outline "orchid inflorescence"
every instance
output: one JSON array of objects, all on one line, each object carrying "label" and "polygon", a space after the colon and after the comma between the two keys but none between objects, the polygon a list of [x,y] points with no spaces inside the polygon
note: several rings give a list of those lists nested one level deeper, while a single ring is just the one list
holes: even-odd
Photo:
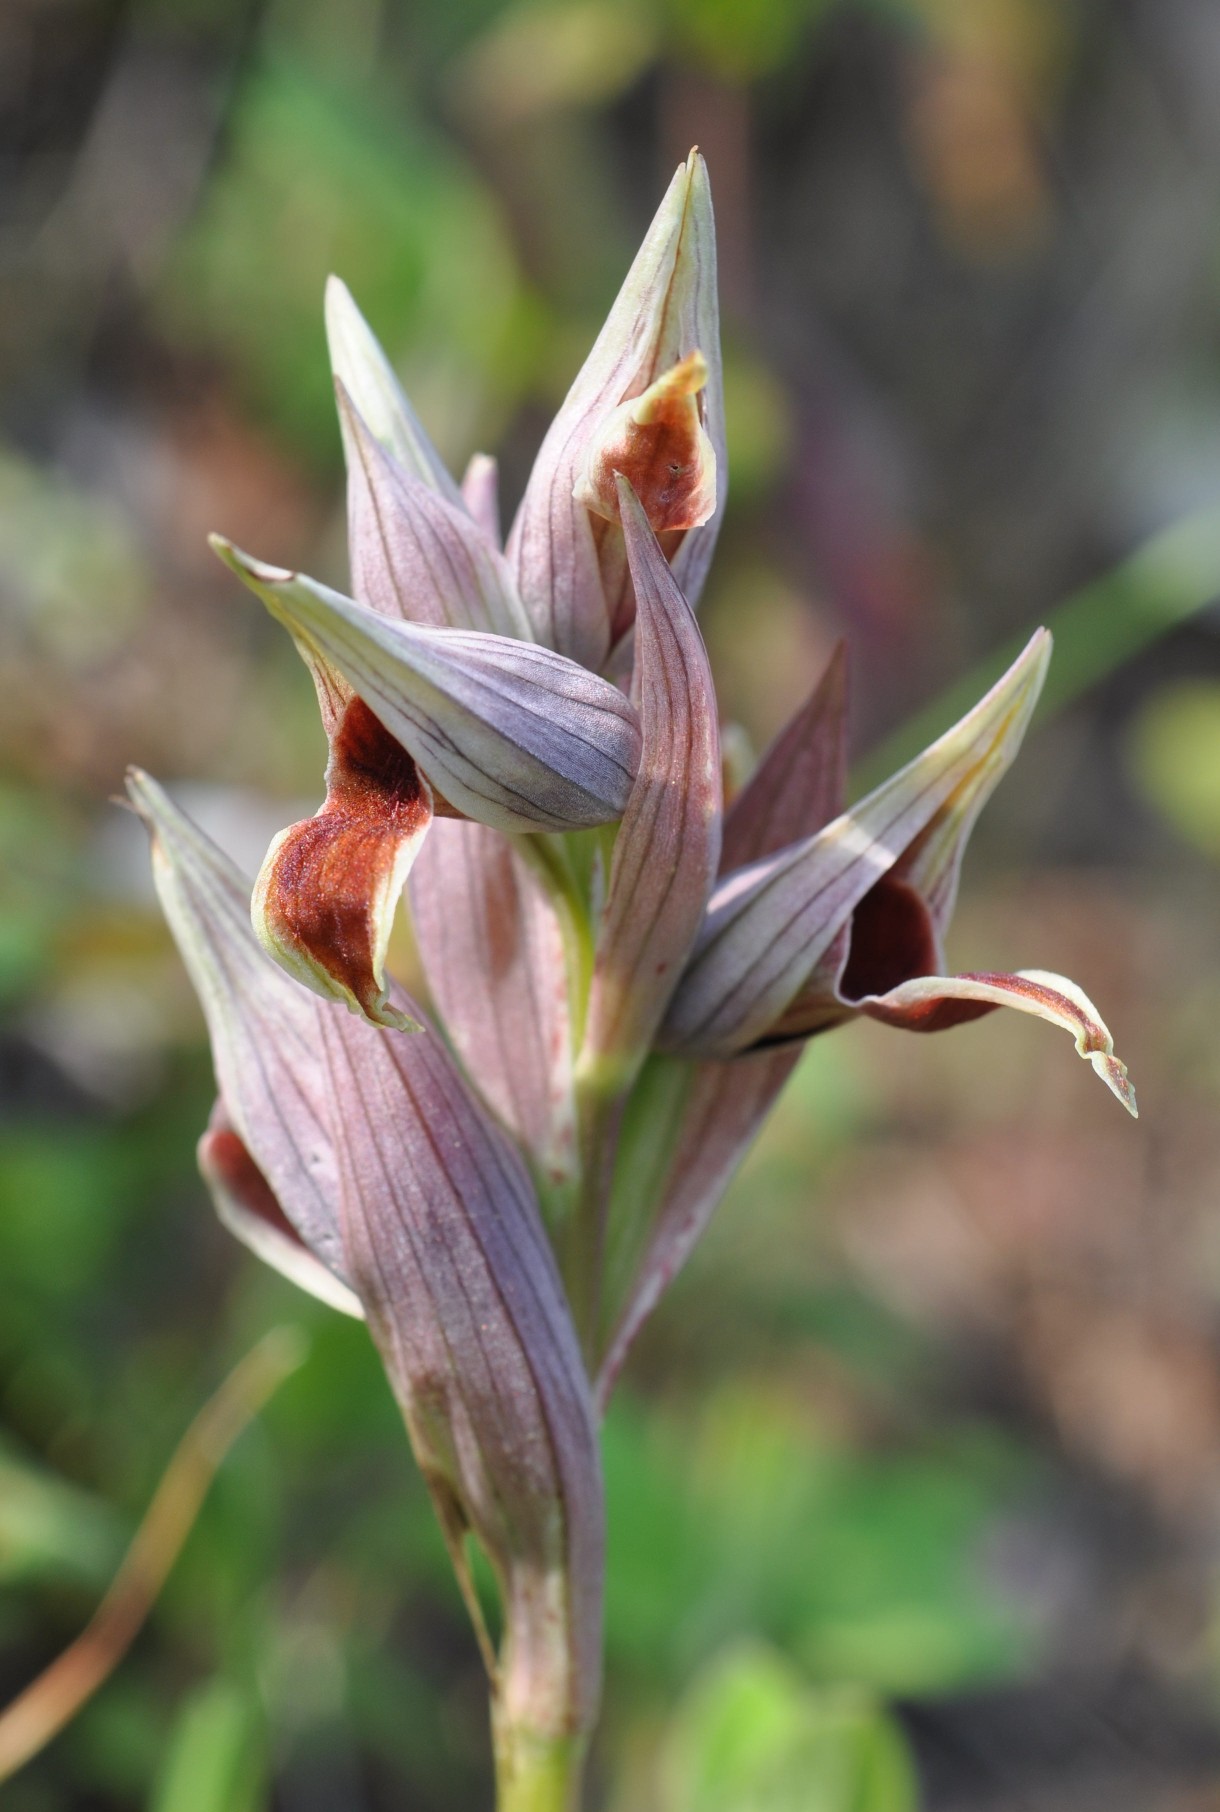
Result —
[{"label": "orchid inflorescence", "polygon": [[[332,278],[325,310],[348,472],[352,597],[215,541],[216,550],[290,632],[313,678],[329,746],[325,803],[275,838],[253,889],[148,776],[132,773],[129,792],[151,830],[157,889],[209,1022],[219,1096],[199,1157],[222,1220],[261,1257],[334,1306],[366,1318],[403,1411],[489,1668],[501,1807],[572,1805],[599,1698],[603,1540],[597,1421],[634,1337],[686,1258],[809,1037],[862,1014],[910,1031],[941,1030],[1008,1005],[1059,1024],[1133,1115],[1135,1098],[1098,1011],[1074,983],[1045,972],[946,974],[942,946],[973,821],[1017,752],[1047,670],[1051,637],[1042,630],[975,708],[885,784],[845,811],[845,666],[841,650],[748,780],[727,797],[714,683],[694,615],[724,510],[726,463],[712,207],[704,161],[694,151],[675,175],[599,338],[545,438],[506,543],[500,546],[495,462],[479,454],[455,485],[345,287]],[[386,974],[387,947],[404,883],[435,1021]],[[489,1633],[469,1569],[471,1536],[489,1559],[501,1599],[499,1640]]]}]

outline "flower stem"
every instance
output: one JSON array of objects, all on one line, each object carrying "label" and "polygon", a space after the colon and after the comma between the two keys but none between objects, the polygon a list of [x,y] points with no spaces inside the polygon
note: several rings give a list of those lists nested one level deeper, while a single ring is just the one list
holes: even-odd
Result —
[{"label": "flower stem", "polygon": [[501,1726],[496,1730],[496,1812],[579,1812],[585,1745],[584,1736],[549,1738]]},{"label": "flower stem", "polygon": [[596,1363],[602,1330],[603,1292],[608,1209],[615,1154],[623,1107],[623,1096],[581,1086],[578,1079],[577,1092],[578,1145],[580,1153],[580,1188],[569,1226],[563,1267],[574,1324],[591,1372]]}]

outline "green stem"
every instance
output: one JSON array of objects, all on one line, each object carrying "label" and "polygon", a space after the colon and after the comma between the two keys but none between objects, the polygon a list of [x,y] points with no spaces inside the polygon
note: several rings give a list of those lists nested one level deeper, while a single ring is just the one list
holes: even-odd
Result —
[{"label": "green stem", "polygon": [[496,1730],[496,1812],[579,1812],[585,1747],[584,1737],[548,1738],[502,1727]]}]

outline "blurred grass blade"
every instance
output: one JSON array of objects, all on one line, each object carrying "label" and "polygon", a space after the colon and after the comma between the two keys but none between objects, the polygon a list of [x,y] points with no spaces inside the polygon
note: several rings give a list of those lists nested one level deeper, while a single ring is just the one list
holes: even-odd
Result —
[{"label": "blurred grass blade", "polygon": [[150,1812],[256,1812],[262,1803],[265,1780],[265,1756],[259,1711],[249,1695],[231,1681],[215,1677],[189,1694],[173,1725]]},{"label": "blurred grass blade", "polygon": [[[1211,507],[1183,518],[1152,537],[1115,568],[1074,593],[1042,619],[1054,635],[1055,651],[1038,709],[1039,718],[1064,707],[1164,633],[1220,596],[1220,510]],[[870,790],[927,744],[945,721],[961,716],[997,671],[1010,665],[1026,639],[1022,632],[910,718],[865,759],[853,781]]]},{"label": "blurred grass blade", "polygon": [[192,1422],[174,1454],[111,1587],[83,1634],[0,1714],[0,1781],[6,1780],[57,1735],[110,1675],[142,1626],[193,1525],[210,1484],[230,1448],[275,1390],[304,1361],[305,1344],[296,1327],[272,1329],[237,1365]]}]

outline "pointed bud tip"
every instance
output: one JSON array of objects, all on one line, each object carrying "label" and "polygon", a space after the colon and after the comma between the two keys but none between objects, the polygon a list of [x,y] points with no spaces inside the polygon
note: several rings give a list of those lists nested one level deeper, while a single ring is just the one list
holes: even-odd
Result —
[{"label": "pointed bud tip", "polygon": [[135,765],[128,765],[125,776],[125,790],[130,807],[150,829],[155,829],[158,821],[170,808],[170,802],[162,787],[146,771]]},{"label": "pointed bud tip", "polygon": [[685,173],[689,187],[693,188],[696,182],[700,182],[706,189],[709,182],[706,160],[697,144],[692,146],[679,170]]},{"label": "pointed bud tip", "polygon": [[1053,652],[1053,636],[1047,627],[1039,626],[1033,633],[1007,674],[1002,677],[1001,684],[1015,675],[1027,679],[1035,672],[1040,676],[1044,673]]},{"label": "pointed bud tip", "polygon": [[367,335],[369,330],[347,284],[337,274],[329,273],[324,288],[324,322],[333,366],[340,362],[336,354],[345,337],[356,334]]}]

